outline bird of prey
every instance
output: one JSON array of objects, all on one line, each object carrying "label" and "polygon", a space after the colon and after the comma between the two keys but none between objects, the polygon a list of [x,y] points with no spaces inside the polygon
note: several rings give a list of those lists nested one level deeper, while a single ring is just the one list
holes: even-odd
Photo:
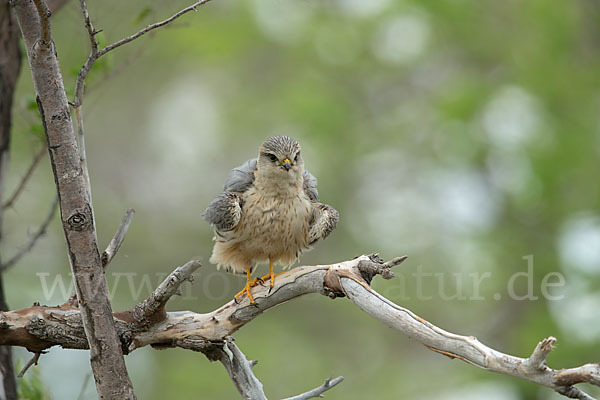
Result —
[{"label": "bird of prey", "polygon": [[[328,236],[336,226],[339,218],[338,212],[330,206],[318,202],[317,179],[305,169],[298,142],[288,136],[276,136],[268,139],[259,148],[258,158],[252,159],[232,170],[224,186],[224,191],[213,200],[203,214],[204,219],[214,226],[215,242],[210,262],[234,274],[247,274],[246,286],[234,297],[236,302],[245,294],[254,303],[250,288],[269,279],[271,290],[274,284],[273,262],[287,267],[291,266],[304,250],[308,250],[315,242]],[[251,275],[257,263],[269,262],[269,274],[251,281]]]}]

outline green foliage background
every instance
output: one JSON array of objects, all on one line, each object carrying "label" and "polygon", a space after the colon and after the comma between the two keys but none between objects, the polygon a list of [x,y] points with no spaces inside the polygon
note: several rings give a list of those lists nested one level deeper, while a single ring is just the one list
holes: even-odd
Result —
[{"label": "green foliage background", "polygon": [[[205,261],[194,285],[169,304],[169,310],[210,311],[227,301],[243,285],[243,279],[226,275],[208,263],[213,232],[199,215],[219,191],[229,169],[256,155],[258,145],[268,136],[285,133],[300,140],[307,166],[319,179],[320,199],[340,210],[341,220],[334,234],[301,259],[302,264],[329,263],[376,251],[386,258],[408,253],[409,257],[393,281],[375,280],[374,289],[448,331],[477,336],[482,342],[510,354],[527,356],[539,340],[552,334],[560,340],[548,363],[557,368],[599,361],[600,329],[596,311],[600,308],[600,188],[598,177],[600,150],[600,7],[596,1],[352,0],[215,0],[166,27],[113,52],[90,73],[84,104],[87,149],[100,244],[108,243],[126,207],[137,209],[129,235],[107,274],[115,311],[127,309],[146,296],[159,279],[175,267],[196,256]],[[346,381],[325,396],[330,399],[555,399],[552,391],[511,378],[494,375],[441,356],[374,321],[342,298],[334,301],[316,295],[304,297],[270,311],[234,335],[247,357],[261,361],[255,369],[270,398],[286,397],[318,386],[328,375],[345,375]],[[237,394],[223,368],[190,351],[141,349],[126,358],[139,399],[237,398]],[[56,305],[66,300],[58,288],[44,296],[44,283],[70,279],[60,224],[57,218],[43,241],[7,274],[8,300],[12,308],[28,307],[34,301]],[[103,43],[111,43],[186,6],[186,1],[106,1],[89,3],[90,14]],[[43,139],[28,69],[24,66],[17,96],[8,192],[14,188]],[[46,212],[54,192],[49,162],[45,159],[18,204],[7,213],[4,254],[13,254]],[[72,95],[75,76],[88,54],[88,42],[77,2],[72,1],[52,18],[52,28],[67,88]],[[89,371],[88,353],[54,348],[40,359],[41,379],[54,399],[76,398]],[[516,273],[527,271],[527,256],[534,256],[530,281]],[[542,284],[560,282],[557,273],[566,284],[542,292]],[[96,398],[91,381],[85,398]],[[529,292],[536,300],[517,300]]]}]

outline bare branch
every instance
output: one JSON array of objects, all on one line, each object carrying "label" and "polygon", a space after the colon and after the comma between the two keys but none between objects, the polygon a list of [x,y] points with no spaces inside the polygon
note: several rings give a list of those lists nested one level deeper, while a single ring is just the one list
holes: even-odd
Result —
[{"label": "bare branch", "polygon": [[[452,358],[456,358],[483,369],[516,377],[547,387],[572,398],[592,399],[573,385],[584,382],[600,387],[600,364],[590,364],[568,369],[554,370],[545,365],[545,360],[555,341],[551,336],[539,343],[529,358],[521,358],[502,353],[486,346],[471,336],[462,336],[448,332],[419,317],[409,310],[395,304],[370,288],[368,281],[376,273],[384,277],[390,277],[389,266],[399,264],[401,257],[384,264],[375,254],[335,264],[297,267],[277,277],[273,290],[269,294],[269,288],[258,286],[252,289],[256,302],[252,305],[245,296],[238,305],[233,301],[207,314],[198,314],[190,311],[161,313],[155,313],[156,319],[147,324],[137,322],[132,311],[113,314],[120,338],[131,350],[148,345],[159,348],[175,346],[208,354],[215,346],[222,346],[226,338],[270,308],[307,293],[318,293],[332,297],[346,296],[361,309],[385,324],[419,341],[431,350]],[[42,350],[58,344],[66,348],[85,348],[87,344],[81,328],[81,319],[77,309],[65,305],[58,307],[33,307],[23,310],[0,313],[0,345],[19,345],[35,350]]]},{"label": "bare branch", "polygon": [[236,345],[231,337],[226,337],[221,345],[215,345],[211,348],[202,352],[212,361],[220,361],[224,366],[233,382],[243,399],[262,400],[266,400],[262,383],[257,379],[252,370],[253,364],[246,357]]},{"label": "bare branch", "polygon": [[84,22],[90,42],[91,47],[91,51],[85,63],[80,70],[77,77],[73,105],[78,111],[79,115],[77,116],[80,141],[83,134],[83,127],[81,122],[80,109],[82,102],[85,83],[86,78],[98,57],[99,57],[98,50],[98,43],[95,36],[98,32],[94,29],[89,16],[85,0],[80,0],[80,5],[84,18]]},{"label": "bare branch", "polygon": [[596,400],[595,398],[591,396],[577,388],[573,386],[569,386],[567,387],[563,387],[556,389],[557,392],[562,395],[566,397],[571,398],[583,400]]},{"label": "bare branch", "polygon": [[47,148],[45,144],[40,150],[34,157],[33,161],[18,185],[14,192],[8,200],[1,206],[5,209],[13,206],[17,198],[21,194],[36,168],[39,164],[41,160],[46,153]]},{"label": "bare branch", "polygon": [[197,7],[198,7],[210,1],[211,0],[201,0],[181,10],[165,20],[149,25],[145,28],[132,35],[118,41],[112,44],[107,46],[99,51],[99,57],[103,55],[114,49],[132,41],[149,32],[155,29],[163,26],[169,23],[183,15],[191,11],[197,11]]},{"label": "bare branch", "polygon": [[[576,383],[587,382],[600,387],[600,364],[589,364],[568,370],[553,370],[545,365],[545,358],[556,340],[552,337],[546,339],[539,343],[529,359],[524,359],[499,352],[484,345],[474,337],[457,335],[444,330],[419,317],[410,311],[393,303],[360,282],[347,276],[341,276],[340,280],[343,293],[361,309],[385,324],[419,341],[430,349],[446,356],[459,359],[477,367],[487,370],[516,377],[549,387],[562,394],[569,393],[581,396],[589,396],[578,389],[570,386]],[[590,397],[574,397],[589,399]]]},{"label": "bare branch", "polygon": [[91,47],[91,53],[95,55],[98,51],[98,43],[95,37],[97,33],[94,29],[90,20],[85,0],[80,0],[80,4],[84,18],[85,27],[86,27],[90,41]]},{"label": "bare branch", "polygon": [[118,251],[120,247],[124,240],[135,213],[135,209],[127,209],[123,218],[114,236],[107,247],[104,251],[102,255],[102,262],[104,269],[109,264]]},{"label": "bare branch", "polygon": [[50,24],[49,20],[51,16],[50,10],[44,0],[34,0],[34,3],[39,15],[41,27],[41,33],[40,40],[44,46],[50,46],[51,35],[50,34]]},{"label": "bare branch", "polygon": [[59,199],[56,195],[55,198],[47,215],[44,220],[41,224],[38,229],[30,238],[24,246],[14,255],[10,259],[4,263],[0,265],[0,272],[1,272],[9,268],[15,264],[26,254],[31,251],[41,237],[45,234],[48,227],[51,222],[56,211],[58,207]]},{"label": "bare branch", "polygon": [[329,378],[320,386],[307,392],[291,397],[282,400],[306,400],[319,397],[323,397],[322,394],[326,391],[332,388],[343,381],[343,376],[340,376],[334,379]]},{"label": "bare branch", "polygon": [[136,322],[145,325],[151,322],[152,317],[156,314],[162,311],[161,319],[165,319],[164,307],[167,302],[173,295],[177,294],[180,286],[185,280],[193,281],[193,273],[202,265],[198,260],[193,260],[188,262],[184,265],[177,268],[159,285],[147,299],[135,306],[133,310],[133,316]]},{"label": "bare branch", "polygon": [[29,368],[33,365],[37,365],[40,357],[40,356],[45,353],[41,351],[39,352],[35,352],[33,357],[29,360],[19,373],[17,376],[18,378],[22,378]]},{"label": "bare branch", "polygon": [[85,0],[80,0],[81,7],[84,17],[85,24],[91,44],[91,52],[83,67],[80,70],[76,81],[75,94],[72,104],[76,109],[81,106],[86,78],[94,64],[96,60],[110,51],[134,40],[157,28],[164,26],[183,15],[193,10],[197,12],[197,7],[206,3],[211,0],[201,0],[181,10],[165,20],[146,26],[145,28],[132,35],[122,39],[100,50],[98,48],[98,44],[95,36],[98,32],[93,27],[90,20]]}]

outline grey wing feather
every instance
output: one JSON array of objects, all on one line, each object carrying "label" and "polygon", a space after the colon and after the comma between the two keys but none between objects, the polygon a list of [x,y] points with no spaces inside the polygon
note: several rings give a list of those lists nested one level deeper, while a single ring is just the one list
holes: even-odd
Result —
[{"label": "grey wing feather", "polygon": [[228,231],[234,229],[240,221],[242,209],[242,199],[240,193],[228,192],[227,191],[222,193],[213,200],[202,215],[204,219],[214,226],[218,231]]},{"label": "grey wing feather", "polygon": [[318,201],[317,180],[308,170],[304,170],[303,177],[304,179],[303,184],[304,190],[309,199],[314,202]]},{"label": "grey wing feather", "polygon": [[325,239],[335,228],[339,219],[339,213],[333,208],[325,204],[315,202],[313,205],[313,217],[310,224],[309,231],[309,242],[311,245],[321,239]]},{"label": "grey wing feather", "polygon": [[229,192],[245,192],[253,183],[255,178],[254,173],[257,169],[257,159],[251,159],[246,162],[240,166],[235,168],[231,170],[229,176],[224,185],[224,191]]}]

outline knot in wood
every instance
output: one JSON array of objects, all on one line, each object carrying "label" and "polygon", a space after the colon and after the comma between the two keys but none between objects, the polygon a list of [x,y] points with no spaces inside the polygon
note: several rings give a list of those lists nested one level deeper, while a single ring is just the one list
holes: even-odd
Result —
[{"label": "knot in wood", "polygon": [[64,110],[60,112],[51,116],[51,119],[52,121],[56,121],[69,120],[70,116],[70,115],[67,110]]},{"label": "knot in wood", "polygon": [[89,219],[87,215],[83,212],[79,211],[77,211],[69,217],[67,221],[71,229],[79,231],[84,229],[89,223]]}]

